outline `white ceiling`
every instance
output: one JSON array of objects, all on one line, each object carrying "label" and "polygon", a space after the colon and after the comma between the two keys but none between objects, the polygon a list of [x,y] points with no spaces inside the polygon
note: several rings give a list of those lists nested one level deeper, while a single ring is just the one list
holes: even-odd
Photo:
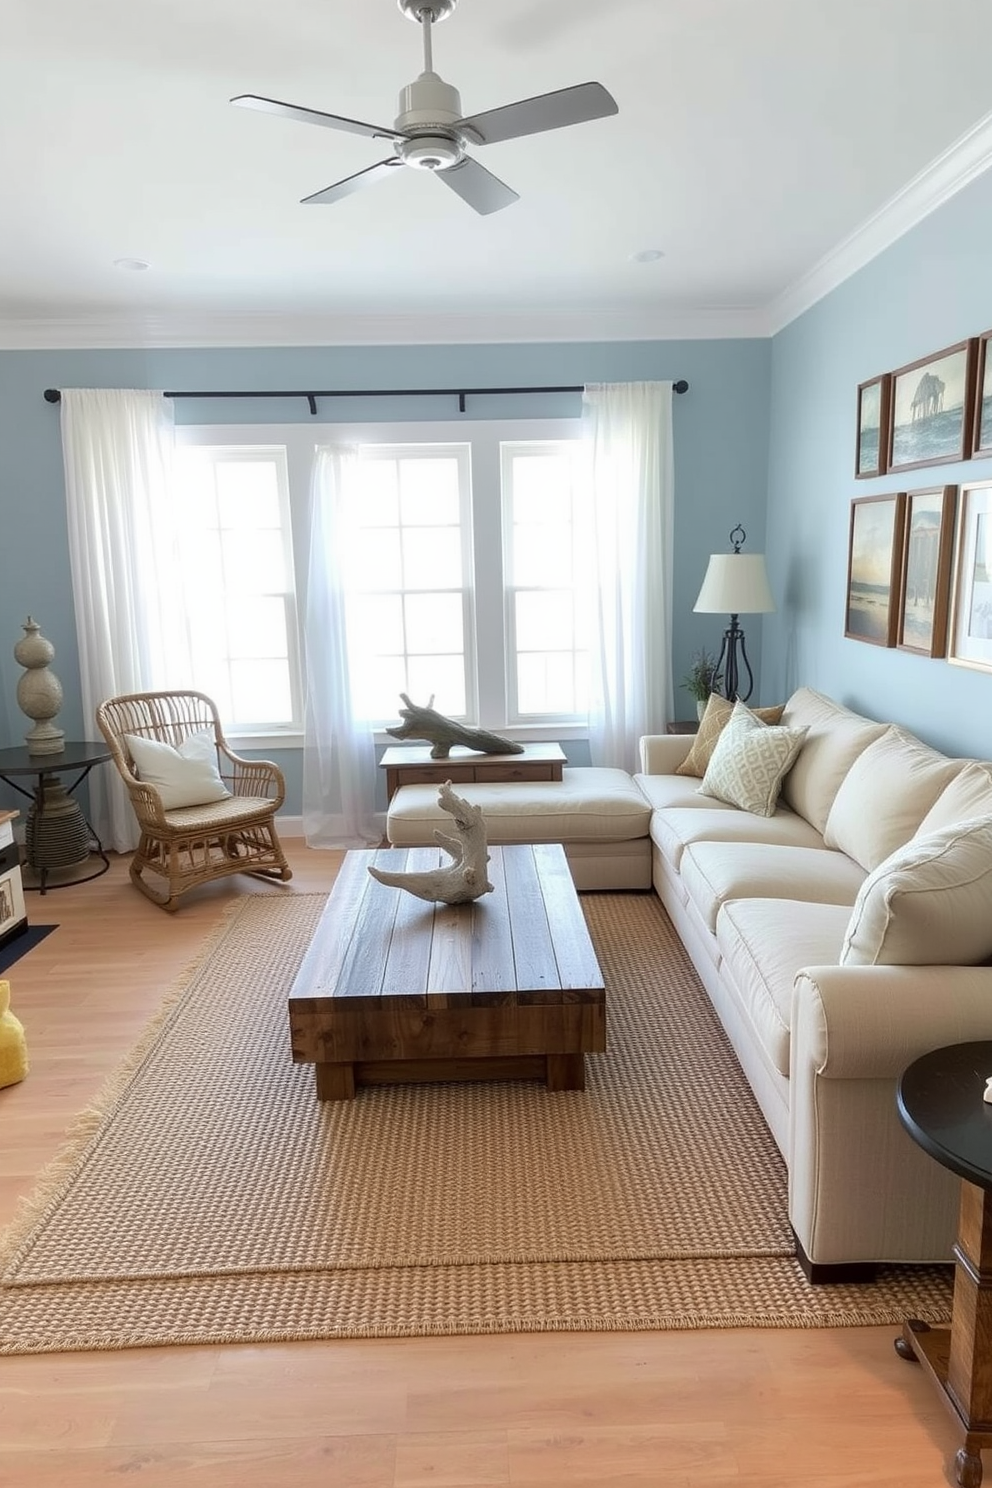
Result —
[{"label": "white ceiling", "polygon": [[[248,91],[391,126],[400,89],[421,71],[421,36],[388,0],[4,0],[0,74],[0,344],[121,344],[130,338],[238,341],[408,339],[537,339],[557,322],[579,334],[749,334],[779,323],[904,227],[967,174],[990,163],[992,7],[987,0],[465,0],[434,30],[435,70],[459,88],[466,114],[596,78],[617,98],[618,116],[475,150],[476,157],[522,196],[503,212],[483,218],[426,173],[405,170],[333,206],[302,206],[299,199],[390,154],[383,143],[230,107],[230,96]],[[121,257],[148,261],[145,273],[113,267]],[[664,250],[653,264],[630,261],[648,247]]]}]

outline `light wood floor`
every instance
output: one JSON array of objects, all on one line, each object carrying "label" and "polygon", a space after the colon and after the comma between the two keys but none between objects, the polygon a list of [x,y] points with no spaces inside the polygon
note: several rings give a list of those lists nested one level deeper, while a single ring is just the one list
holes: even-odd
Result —
[{"label": "light wood floor", "polygon": [[[919,1369],[894,1355],[892,1328],[869,1329],[533,1335],[155,1349],[0,1359],[0,1486],[6,1488],[80,1488],[130,1482],[149,1488],[405,1488],[572,1488],[576,1485],[731,1488],[932,1488],[945,1482],[944,1461],[959,1445],[953,1426]],[[122,858],[98,881],[27,899],[32,924],[59,923],[59,929],[6,972],[14,1006],[27,1028],[33,1069],[24,1083],[0,1092],[0,1225],[59,1147],[64,1129],[139,1035],[167,987],[191,959],[233,897],[247,892],[278,893],[325,889],[341,858],[288,843],[295,879],[287,889],[239,878],[193,892],[174,917],[151,906],[129,884]]]}]

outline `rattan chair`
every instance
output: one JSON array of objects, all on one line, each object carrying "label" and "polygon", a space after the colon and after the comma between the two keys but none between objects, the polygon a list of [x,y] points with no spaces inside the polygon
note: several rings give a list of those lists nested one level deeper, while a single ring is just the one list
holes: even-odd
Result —
[{"label": "rattan chair", "polygon": [[[287,881],[293,876],[278,839],[274,818],[286,795],[283,772],[274,763],[239,758],[226,743],[215,703],[207,695],[192,691],[162,691],[116,696],[98,706],[95,719],[112,753],[113,760],[124,781],[140,827],[140,840],[130,865],[130,880],[151,900],[168,911],[175,911],[180,896],[195,886],[239,872]],[[179,747],[190,735],[206,730],[213,731],[220,775],[231,796],[215,803],[165,810],[157,789],[139,779],[124,736],[135,735]]]}]

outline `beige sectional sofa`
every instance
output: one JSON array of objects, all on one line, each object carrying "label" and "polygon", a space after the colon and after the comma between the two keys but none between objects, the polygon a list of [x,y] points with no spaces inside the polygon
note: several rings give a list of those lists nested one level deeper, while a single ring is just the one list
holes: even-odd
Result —
[{"label": "beige sectional sofa", "polygon": [[693,744],[691,737],[645,737],[637,782],[651,804],[652,878],[734,1047],[788,1168],[790,1217],[804,1267],[813,1281],[870,1273],[876,1262],[949,1262],[956,1224],[958,1180],[915,1146],[898,1120],[895,1099],[897,1077],[916,1056],[941,1045],[992,1037],[992,766],[942,756],[899,727],[864,718],[806,687],[787,701],[781,726],[807,731],[771,816],[756,815],[699,792],[700,779],[674,772]]}]

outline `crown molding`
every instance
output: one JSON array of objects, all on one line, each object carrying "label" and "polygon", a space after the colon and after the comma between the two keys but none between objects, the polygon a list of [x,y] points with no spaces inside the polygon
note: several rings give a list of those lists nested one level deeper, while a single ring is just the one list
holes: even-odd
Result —
[{"label": "crown molding", "polygon": [[774,335],[854,274],[992,166],[992,116],[991,112],[907,183],[888,202],[766,307],[767,334]]},{"label": "crown molding", "polygon": [[766,337],[765,312],[752,308],[655,309],[485,312],[469,315],[420,313],[411,315],[203,315],[151,313],[139,319],[133,315],[79,316],[0,320],[0,350],[192,348],[390,345],[431,345],[679,340]]}]

